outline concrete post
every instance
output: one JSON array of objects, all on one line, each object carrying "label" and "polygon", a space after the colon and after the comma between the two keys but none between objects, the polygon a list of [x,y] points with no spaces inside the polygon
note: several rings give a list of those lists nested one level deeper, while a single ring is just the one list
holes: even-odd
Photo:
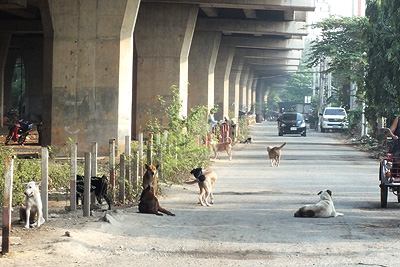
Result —
[{"label": "concrete post", "polygon": [[221,39],[221,32],[200,31],[196,31],[195,30],[189,55],[189,76],[188,99],[188,114],[191,108],[195,108],[203,105],[207,106],[209,110],[214,107],[214,71]]},{"label": "concrete post", "polygon": [[218,104],[219,108],[215,116],[215,120],[221,120],[228,115],[229,95],[229,77],[232,65],[234,55],[235,47],[225,45],[220,47],[218,54],[217,61],[215,69],[215,103]]},{"label": "concrete post", "polygon": [[49,172],[48,167],[48,148],[46,147],[42,147],[41,150],[41,196],[42,202],[43,208],[42,206],[43,218],[47,221],[48,219],[48,177],[49,179],[48,172]]},{"label": "concrete post", "polygon": [[[248,109],[249,110],[251,109],[254,103],[252,98],[253,96],[252,90],[253,88],[253,83],[254,71],[251,69],[250,68],[247,80],[247,86],[246,84],[247,93],[247,97],[246,101]],[[253,111],[254,113],[254,110]]]},{"label": "concrete post", "polygon": [[148,118],[147,114],[150,108],[154,117],[160,118],[161,123],[165,124],[163,112],[160,107],[157,95],[163,96],[167,106],[170,104],[171,86],[175,85],[179,87],[180,100],[182,101],[181,116],[187,116],[188,60],[190,47],[198,12],[198,5],[147,3],[141,3],[135,30],[135,41],[138,57],[137,83],[136,124],[135,130],[136,134],[145,129]]}]

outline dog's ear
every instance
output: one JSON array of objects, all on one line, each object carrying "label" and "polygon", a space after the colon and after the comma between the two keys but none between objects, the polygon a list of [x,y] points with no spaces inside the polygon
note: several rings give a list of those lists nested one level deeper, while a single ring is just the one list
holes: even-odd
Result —
[{"label": "dog's ear", "polygon": [[319,195],[323,192],[321,190],[317,195]]},{"label": "dog's ear", "polygon": [[149,169],[149,165],[147,164],[145,164],[145,168],[148,169]]},{"label": "dog's ear", "polygon": [[158,170],[158,169],[160,166],[160,164],[158,164],[155,166],[157,170]]},{"label": "dog's ear", "polygon": [[330,190],[326,190],[326,191],[332,198],[332,191]]},{"label": "dog's ear", "polygon": [[41,184],[41,182],[35,182],[35,185],[39,187]]}]

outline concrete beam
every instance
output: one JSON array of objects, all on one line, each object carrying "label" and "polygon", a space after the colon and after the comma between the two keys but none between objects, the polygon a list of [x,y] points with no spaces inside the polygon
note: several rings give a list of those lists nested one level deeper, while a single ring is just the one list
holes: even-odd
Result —
[{"label": "concrete beam", "polygon": [[269,1],[261,0],[212,0],[214,1],[206,0],[142,0],[142,2],[153,2],[166,3],[193,4],[200,5],[201,9],[203,7],[227,8],[246,9],[272,10],[286,10],[288,9],[302,11],[315,11],[315,0],[295,0],[297,1],[289,0],[267,0]]},{"label": "concrete beam", "polygon": [[244,13],[246,18],[249,19],[257,19],[257,17],[256,10],[252,9],[244,9],[243,11]]},{"label": "concrete beam", "polygon": [[259,59],[250,58],[246,58],[246,63],[248,63],[252,65],[267,66],[298,66],[300,62],[300,60],[296,60],[278,59],[263,59],[259,58]]},{"label": "concrete beam", "polygon": [[27,0],[0,0],[0,9],[13,9],[26,8],[27,6]]},{"label": "concrete beam", "polygon": [[227,36],[223,36],[221,44],[229,44],[234,46],[238,48],[253,48],[266,49],[289,50],[300,50],[304,49],[304,44],[302,39],[271,39],[255,37],[247,37]]},{"label": "concrete beam", "polygon": [[205,14],[209,17],[218,17],[217,9],[216,8],[208,7],[204,7],[200,8],[202,9],[204,13],[207,13]]},{"label": "concrete beam", "polygon": [[277,50],[273,50],[253,49],[241,48],[237,48],[237,50],[243,50],[244,53],[246,58],[255,58],[282,59],[288,59],[297,60],[301,59],[302,51],[300,50],[281,51]]},{"label": "concrete beam", "polygon": [[256,65],[252,65],[252,68],[261,72],[266,71],[273,71],[276,73],[292,72],[296,72],[298,70],[298,66],[274,66]]},{"label": "concrete beam", "polygon": [[308,34],[307,30],[305,29],[306,23],[293,21],[283,22],[253,20],[222,19],[198,19],[196,27],[197,30],[212,30],[224,32],[224,34],[229,34],[236,33],[243,34],[266,35],[281,35],[286,36],[290,35],[305,36]]}]

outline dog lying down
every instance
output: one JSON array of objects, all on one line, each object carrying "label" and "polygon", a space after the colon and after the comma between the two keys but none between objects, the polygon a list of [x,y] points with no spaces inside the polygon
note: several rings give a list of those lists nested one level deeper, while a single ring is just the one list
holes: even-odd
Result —
[{"label": "dog lying down", "polygon": [[336,212],[333,202],[332,197],[332,192],[329,190],[325,190],[318,193],[319,196],[320,194],[320,199],[319,203],[306,205],[300,208],[294,215],[294,217],[315,217],[326,218],[330,217],[345,216],[343,215],[345,214]]},{"label": "dog lying down", "polygon": [[213,197],[212,188],[217,179],[217,176],[215,172],[210,170],[209,171],[205,171],[203,172],[202,168],[197,168],[195,169],[194,169],[190,172],[196,179],[190,182],[186,182],[189,184],[198,183],[200,191],[199,200],[199,202],[203,207],[205,203],[205,205],[210,206],[209,202],[207,200],[210,196],[210,203],[213,204]]},{"label": "dog lying down", "polygon": [[23,184],[26,186],[24,193],[26,197],[26,206],[20,208],[20,220],[25,222],[25,228],[30,228],[30,226],[35,226],[34,224],[36,223],[36,227],[40,227],[45,221],[43,217],[42,208],[42,202],[40,193],[39,188],[40,182],[33,182]]},{"label": "dog lying down", "polygon": [[141,195],[139,205],[139,212],[142,213],[155,214],[159,216],[163,216],[164,215],[158,212],[161,212],[171,216],[176,216],[173,213],[161,207],[156,196],[155,197],[151,189],[150,185],[145,189],[144,189]]}]

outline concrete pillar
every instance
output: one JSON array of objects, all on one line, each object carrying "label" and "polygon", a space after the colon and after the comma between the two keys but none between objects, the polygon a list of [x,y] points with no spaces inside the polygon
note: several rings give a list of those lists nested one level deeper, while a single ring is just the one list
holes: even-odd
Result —
[{"label": "concrete pillar", "polygon": [[226,116],[228,116],[229,100],[229,78],[233,60],[235,48],[234,46],[227,46],[225,45],[220,47],[218,54],[216,66],[215,71],[215,103],[218,104],[219,108],[215,116],[215,120],[222,120]]},{"label": "concrete pillar", "polygon": [[189,55],[189,76],[188,99],[188,114],[191,108],[195,108],[203,105],[207,106],[209,111],[214,105],[214,71],[221,39],[221,32],[201,31],[195,31],[192,42]]},{"label": "concrete pillar", "polygon": [[236,120],[239,116],[240,96],[239,92],[240,88],[240,79],[242,71],[245,55],[246,54],[242,51],[237,49],[235,49],[235,53],[230,74],[229,83],[229,110],[234,112]]},{"label": "concrete pillar", "polygon": [[239,108],[244,111],[249,111],[250,107],[247,104],[247,84],[248,78],[250,71],[250,67],[248,64],[244,64],[243,66],[241,75],[240,80],[240,87],[239,92],[240,106]]},{"label": "concrete pillar", "polygon": [[38,37],[34,38],[25,37],[19,40],[22,47],[22,58],[25,70],[25,110],[23,114],[23,118],[33,122],[37,123],[41,121],[42,109],[42,102],[43,74],[43,38]]},{"label": "concrete pillar", "polygon": [[[113,1],[89,0],[73,0],[67,1],[49,0],[49,11],[51,15],[54,36],[51,36],[51,29],[45,29],[45,50],[52,46],[46,46],[46,41],[53,39],[53,60],[52,70],[51,93],[46,88],[47,84],[44,85],[44,102],[48,97],[51,105],[51,141],[56,147],[67,142],[69,138],[79,143],[80,151],[90,151],[92,142],[97,142],[99,146],[98,155],[106,155],[108,151],[108,142],[110,138],[116,138],[116,143],[120,148],[125,146],[125,136],[130,136],[131,122],[132,92],[133,44],[132,37],[140,0],[117,0]],[[48,122],[44,120],[44,130],[49,127]]]},{"label": "concrete pillar", "polygon": [[1,128],[3,125],[3,121],[4,113],[3,115],[4,109],[4,74],[7,56],[9,48],[9,46],[11,38],[11,32],[0,32],[0,110],[1,120],[0,124]]},{"label": "concrete pillar", "polygon": [[252,110],[251,109],[253,105],[254,104],[252,100],[253,96],[253,83],[254,71],[251,69],[250,69],[247,80],[247,87],[246,85],[247,93],[247,104],[248,110]]},{"label": "concrete pillar", "polygon": [[171,86],[178,86],[180,99],[182,103],[181,116],[187,116],[188,61],[190,48],[198,11],[198,5],[176,4],[141,3],[137,23],[135,30],[135,41],[138,56],[137,79],[136,127],[136,134],[145,129],[148,118],[148,111],[151,110],[154,117],[158,118],[163,125],[165,125],[165,114],[160,108],[158,96],[162,96],[166,102],[167,107],[171,102]]}]

